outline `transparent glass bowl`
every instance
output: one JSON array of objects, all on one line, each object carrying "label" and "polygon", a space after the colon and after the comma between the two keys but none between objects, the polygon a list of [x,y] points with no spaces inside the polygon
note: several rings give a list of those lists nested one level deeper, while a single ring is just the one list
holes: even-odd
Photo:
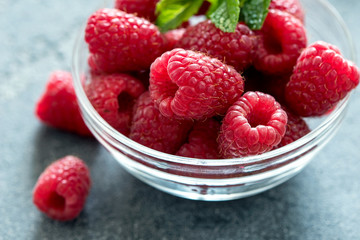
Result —
[{"label": "transparent glass bowl", "polygon": [[[344,117],[348,102],[349,96],[339,103],[333,112],[325,117],[312,119],[306,119],[312,130],[308,135],[284,147],[256,156],[232,159],[222,159],[206,160],[181,157],[163,153],[146,147],[135,142],[116,131],[95,111],[88,99],[81,84],[81,78],[89,76],[87,63],[88,49],[84,40],[84,29],[82,29],[74,50],[72,70],[75,88],[82,114],[87,125],[97,139],[129,173],[152,186],[165,192],[185,198],[198,200],[215,201],[228,200],[246,197],[262,192],[280,184],[299,173],[334,135],[339,127]],[[303,0],[302,4],[306,12],[306,25],[309,43],[320,40],[334,44],[339,47],[346,58],[353,60],[355,55],[352,41],[344,22],[334,8],[326,0]]]}]

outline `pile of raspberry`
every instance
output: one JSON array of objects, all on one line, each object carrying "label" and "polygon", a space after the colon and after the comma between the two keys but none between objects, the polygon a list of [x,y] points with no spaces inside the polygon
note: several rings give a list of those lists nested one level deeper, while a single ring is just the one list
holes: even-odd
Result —
[{"label": "pile of raspberry", "polygon": [[[156,19],[155,8],[158,0],[116,0],[113,8],[101,9],[92,14],[87,21],[85,39],[90,53],[88,60],[90,82],[82,79],[85,91],[94,108],[105,121],[120,133],[145,146],[166,153],[185,157],[205,159],[237,158],[260,154],[285,146],[311,132],[303,117],[318,117],[328,114],[359,82],[359,69],[350,61],[346,60],[336,46],[320,41],[308,44],[304,24],[304,12],[298,0],[272,0],[264,24],[260,30],[252,30],[240,21],[233,33],[224,33],[208,19],[193,25],[183,24],[177,29],[162,33],[154,23]],[[58,160],[49,166],[38,179],[33,195],[34,204],[51,218],[63,221],[71,220],[77,217],[83,208],[91,185],[89,169],[81,159],[70,155]],[[71,73],[64,71],[55,71],[50,76],[44,93],[37,102],[35,112],[38,119],[50,126],[85,136],[93,136],[81,116],[74,89]],[[204,14],[209,6],[204,4],[196,15]]]},{"label": "pile of raspberry", "polygon": [[[251,30],[246,24],[239,22],[234,32],[224,33],[208,19],[193,25],[183,24],[177,29],[162,33],[154,22],[156,18],[155,11],[157,0],[134,1],[116,0],[113,8],[101,9],[93,13],[88,19],[85,31],[85,39],[90,53],[88,59],[90,81],[84,83],[85,92],[97,112],[116,130],[138,143],[162,152],[186,157],[207,159],[234,158],[260,154],[286,145],[306,135],[310,130],[303,117],[317,117],[327,114],[359,83],[359,69],[350,61],[346,60],[336,46],[320,41],[308,44],[304,22],[304,12],[298,0],[272,0],[264,24],[260,30]],[[48,125],[85,135],[92,135],[81,118],[71,80],[71,75],[63,72],[56,72],[50,78],[47,89],[37,105],[36,115]],[[198,14],[204,14],[208,6],[204,6]]]},{"label": "pile of raspberry", "polygon": [[275,0],[271,2],[269,12],[261,29],[254,31],[243,23],[239,22],[234,33],[226,33],[217,28],[209,19],[193,25],[161,33],[154,22],[155,5],[156,1],[147,0],[145,5],[149,6],[145,12],[142,8],[137,9],[127,1],[117,1],[114,8],[100,9],[89,17],[85,32],[85,38],[90,54],[88,61],[91,71],[91,81],[85,87],[86,92],[95,109],[109,124],[123,134],[143,145],[166,153],[195,158],[233,158],[260,154],[290,143],[307,134],[310,130],[303,118],[321,116],[327,113],[359,83],[359,71],[353,63],[345,59],[337,47],[320,41],[308,45],[304,20],[304,13],[298,0]]}]

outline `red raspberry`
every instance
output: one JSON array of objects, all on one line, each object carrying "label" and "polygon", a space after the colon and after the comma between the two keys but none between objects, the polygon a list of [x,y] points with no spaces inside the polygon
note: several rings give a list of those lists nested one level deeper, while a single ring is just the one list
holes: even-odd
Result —
[{"label": "red raspberry", "polygon": [[218,28],[209,20],[198,23],[197,25],[188,27],[183,36],[178,43],[176,47],[202,52],[209,56],[217,58],[232,66],[238,71],[242,71],[251,65],[253,52],[257,42],[257,39],[255,35],[245,24],[239,23],[233,33],[227,33],[222,31]]},{"label": "red raspberry", "polygon": [[85,31],[85,39],[89,46],[89,50],[92,55],[92,61],[96,68],[106,72],[142,70],[148,69],[153,61],[162,54],[166,47],[165,40],[157,27],[153,24],[144,19],[135,16],[116,9],[100,9],[89,17]]},{"label": "red raspberry", "polygon": [[246,92],[241,98],[230,107],[226,114],[222,124],[218,140],[220,152],[224,158],[233,158],[259,154],[263,153],[270,150],[280,142],[285,133],[287,121],[287,116],[284,110],[282,110],[280,104],[276,102],[274,98],[270,95],[259,92]]},{"label": "red raspberry", "polygon": [[36,104],[35,111],[36,116],[43,122],[48,125],[56,128],[76,133],[82,135],[89,136],[93,135],[91,133],[85,124],[81,116],[73,85],[71,73],[64,71],[55,71],[50,74],[45,91]]},{"label": "red raspberry", "polygon": [[88,97],[93,106],[100,115],[114,128],[126,136],[129,132],[130,122],[131,122],[132,108],[136,99],[146,90],[139,80],[127,74],[115,73],[108,75],[93,75],[91,82],[84,88]]},{"label": "red raspberry", "polygon": [[353,63],[346,60],[335,47],[323,42],[319,41],[307,47],[301,54],[297,62],[290,80],[285,89],[285,96],[287,105],[297,114],[301,116],[321,116],[334,106],[350,92],[354,88],[359,84],[359,70]]},{"label": "red raspberry", "polygon": [[77,217],[83,208],[90,189],[91,182],[89,170],[84,162],[78,158],[73,156],[67,156],[56,161],[47,167],[40,176],[35,186],[33,194],[33,201],[39,210],[43,212],[51,218],[62,221],[66,221],[71,220]]},{"label": "red raspberry", "polygon": [[283,108],[285,111],[288,117],[288,121],[286,126],[286,130],[285,134],[280,143],[272,149],[276,149],[291,143],[297,140],[306,135],[306,134],[310,132],[310,130],[307,124],[300,116],[296,115],[285,108]]},{"label": "red raspberry", "polygon": [[138,99],[134,107],[134,111],[129,138],[150,148],[163,152],[172,154],[176,152],[184,142],[188,132],[192,124],[190,121],[183,121],[164,117],[155,106],[150,96],[149,92],[144,92]]},{"label": "red raspberry", "polygon": [[202,54],[187,50],[179,49],[175,49],[165,53],[162,56],[155,60],[150,69],[150,84],[149,89],[152,98],[162,114],[167,117],[174,117],[188,119],[201,119],[225,113],[228,107],[240,97],[243,92],[244,84],[242,76],[231,67],[223,63],[219,60],[208,57]]},{"label": "red raspberry", "polygon": [[291,72],[302,49],[306,47],[307,41],[305,29],[301,21],[288,13],[278,10],[270,9],[261,30],[257,31],[258,37],[258,46],[254,55],[254,66],[258,70],[268,74],[282,74]]},{"label": "red raspberry", "polygon": [[270,3],[269,9],[276,9],[284,11],[289,13],[297,18],[302,22],[304,22],[304,11],[301,4],[299,0],[272,0]]},{"label": "red raspberry", "polygon": [[128,13],[132,13],[137,16],[140,17],[144,18],[150,21],[155,21],[156,17],[155,13],[156,5],[159,0],[116,0],[115,3],[115,8],[123,11]]},{"label": "red raspberry", "polygon": [[205,159],[216,159],[221,158],[219,154],[218,149],[217,139],[220,128],[220,123],[212,118],[210,118],[205,121],[199,121],[195,123],[190,133],[189,134],[187,143],[183,144],[179,150],[177,151],[176,155],[187,157]]},{"label": "red raspberry", "polygon": [[175,46],[182,37],[186,30],[185,28],[181,28],[177,29],[171,30],[165,33],[164,36],[167,40],[168,44],[166,45],[168,46],[167,49],[170,50],[174,49],[175,47]]}]

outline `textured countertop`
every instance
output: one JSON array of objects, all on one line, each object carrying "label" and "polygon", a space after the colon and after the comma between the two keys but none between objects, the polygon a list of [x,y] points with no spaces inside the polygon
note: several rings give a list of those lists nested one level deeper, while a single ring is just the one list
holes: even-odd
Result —
[{"label": "textured countertop", "polygon": [[[76,1],[34,0],[25,1],[13,0],[0,0],[0,200],[0,239],[192,239],[360,239],[360,131],[359,124],[360,118],[360,94],[358,89],[354,93],[344,123],[335,137],[300,174],[280,186],[261,194],[243,199],[225,202],[206,202],[186,200],[163,193],[143,183],[124,171],[103,147],[95,141],[45,127],[33,116],[34,104],[42,92],[49,73],[56,69],[70,70],[70,66],[73,42],[81,25],[87,17],[96,7],[93,1],[80,0]],[[67,154],[74,154],[86,160],[91,170],[93,185],[84,210],[76,220],[65,223],[54,221],[41,214],[32,203],[32,189],[39,175],[50,162]],[[331,0],[348,25],[356,44],[356,49],[360,50],[360,0],[335,1]],[[360,59],[359,51],[356,58]]]}]

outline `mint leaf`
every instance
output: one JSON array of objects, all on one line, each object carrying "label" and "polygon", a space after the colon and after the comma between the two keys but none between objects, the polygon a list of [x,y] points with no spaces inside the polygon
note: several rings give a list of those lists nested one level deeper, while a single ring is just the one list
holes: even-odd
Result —
[{"label": "mint leaf", "polygon": [[211,20],[215,25],[217,27],[223,31],[226,32],[234,32],[236,28],[239,18],[240,8],[239,4],[240,4],[239,0],[219,0],[219,3],[217,8],[209,16]]},{"label": "mint leaf", "polygon": [[169,30],[174,29],[179,26],[186,21],[192,16],[197,13],[202,4],[204,0],[160,0],[157,4],[156,8],[156,12],[158,16],[156,20],[156,24],[163,33]]},{"label": "mint leaf", "polygon": [[268,12],[268,10],[271,0],[245,0],[241,10],[240,16],[240,20],[244,21],[249,27],[250,28],[254,30],[257,30],[261,28],[264,22]]}]

